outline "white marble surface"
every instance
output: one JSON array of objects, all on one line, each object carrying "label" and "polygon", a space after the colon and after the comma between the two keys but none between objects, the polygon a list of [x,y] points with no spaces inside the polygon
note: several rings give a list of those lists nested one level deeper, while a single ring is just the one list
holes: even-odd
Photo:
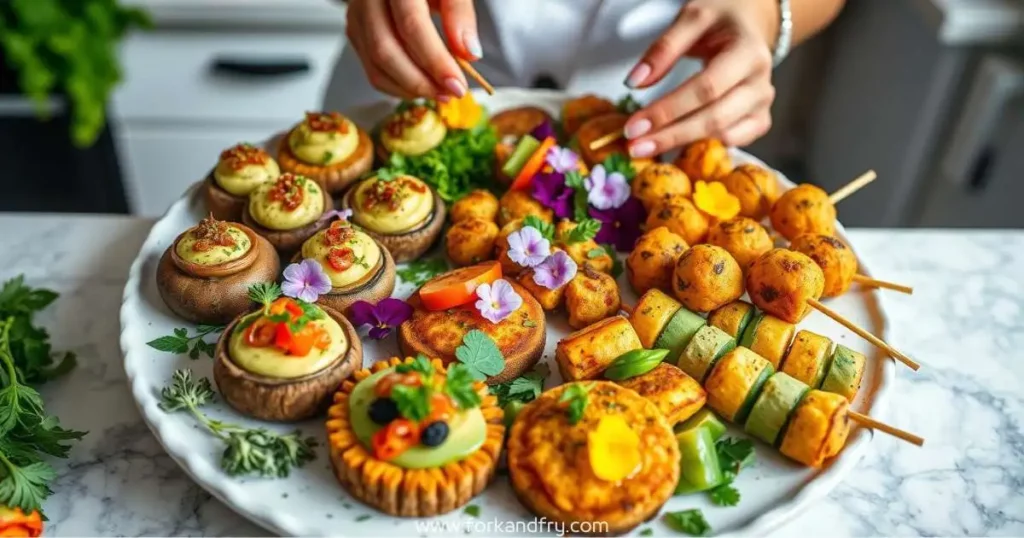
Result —
[{"label": "white marble surface", "polygon": [[[891,318],[891,342],[924,364],[917,374],[900,368],[899,386],[885,420],[912,430],[928,439],[921,449],[879,435],[857,470],[828,497],[778,531],[778,536],[1024,535],[1024,351],[1024,274],[1024,231],[1001,232],[856,230],[850,233],[855,248],[879,277],[917,285],[914,296],[886,295],[885,306]],[[51,287],[63,295],[39,320],[51,330],[56,349],[71,349],[79,354],[80,366],[72,374],[42,389],[50,408],[70,427],[91,431],[67,461],[56,462],[59,475],[45,509],[50,519],[47,536],[267,535],[197,487],[161,449],[140,418],[127,389],[117,341],[120,298],[129,265],[148,230],[150,221],[113,217],[56,217],[1,215],[0,222],[0,280],[24,273],[31,284]]]}]

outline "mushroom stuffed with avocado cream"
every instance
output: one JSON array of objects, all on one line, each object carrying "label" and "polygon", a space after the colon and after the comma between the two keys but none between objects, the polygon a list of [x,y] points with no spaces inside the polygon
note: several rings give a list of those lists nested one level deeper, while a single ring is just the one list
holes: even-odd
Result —
[{"label": "mushroom stuffed with avocado cream", "polygon": [[225,330],[217,343],[214,366],[214,379],[226,402],[241,413],[258,419],[277,421],[294,421],[306,419],[322,411],[329,403],[334,390],[356,370],[362,366],[362,350],[359,338],[354,328],[339,312],[331,308],[280,295],[280,288],[274,283],[253,286],[250,295],[261,306],[255,311],[239,316]]},{"label": "mushroom stuffed with avocado cream", "polygon": [[354,181],[370,170],[374,156],[373,143],[368,133],[358,127],[349,119],[337,112],[307,112],[306,117],[282,138],[278,148],[279,160],[282,170],[315,179],[331,193],[340,194]]},{"label": "mushroom stuffed with avocado cream", "polygon": [[503,412],[482,382],[474,380],[468,367],[457,362],[445,366],[438,360],[420,355],[414,358],[384,360],[358,371],[341,385],[328,412],[327,429],[330,456],[337,479],[347,491],[361,501],[390,515],[409,517],[428,517],[447,513],[464,505],[484,490],[493,477],[504,439]]},{"label": "mushroom stuffed with avocado cream", "polygon": [[446,216],[445,204],[433,189],[420,179],[415,177],[383,170],[378,175],[359,182],[348,191],[342,201],[344,208],[351,209],[353,222],[363,228],[368,234],[389,250],[396,263],[402,263],[419,258],[431,247],[440,235]]},{"label": "mushroom stuffed with avocado cream", "polygon": [[422,155],[438,147],[444,140],[448,133],[448,128],[437,111],[425,104],[413,104],[387,117],[380,126],[378,153],[382,160],[387,162],[390,154],[395,153],[408,156],[417,156]]},{"label": "mushroom stuffed with avocado cream", "polygon": [[396,275],[395,263],[389,251],[369,235],[345,220],[334,220],[327,228],[320,231],[306,241],[294,260],[315,260],[320,265],[330,281],[331,290],[319,296],[316,303],[328,306],[347,315],[350,306],[359,300],[374,304],[390,296],[395,287]]},{"label": "mushroom stuffed with avocado cream", "polygon": [[285,172],[274,181],[262,184],[250,193],[248,203],[243,211],[242,222],[267,239],[283,257],[288,258],[299,249],[306,240],[328,224],[322,216],[332,209],[333,202],[329,194],[318,183],[306,177]]},{"label": "mushroom stuffed with avocado cream", "polygon": [[211,216],[203,219],[199,224],[180,234],[162,256],[157,269],[157,288],[165,304],[179,317],[195,323],[224,324],[250,308],[249,287],[255,283],[276,280],[280,270],[279,258],[272,245],[248,227],[241,224],[221,221]]},{"label": "mushroom stuffed with avocado cream", "polygon": [[202,186],[203,194],[208,209],[213,216],[219,220],[240,221],[250,193],[262,184],[274,181],[281,173],[276,161],[263,149],[249,144],[241,143],[223,151],[216,166],[208,175]]}]

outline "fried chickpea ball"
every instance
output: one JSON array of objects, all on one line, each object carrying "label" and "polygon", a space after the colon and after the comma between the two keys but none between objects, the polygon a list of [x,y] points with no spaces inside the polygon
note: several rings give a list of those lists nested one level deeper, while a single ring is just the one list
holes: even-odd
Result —
[{"label": "fried chickpea ball", "polygon": [[568,322],[571,328],[578,330],[615,314],[620,308],[620,298],[618,286],[613,278],[609,275],[596,270],[588,265],[584,265],[573,279],[567,284],[565,292],[565,302],[568,313]]},{"label": "fried chickpea ball", "polygon": [[742,164],[724,176],[720,180],[729,192],[739,199],[741,208],[740,215],[760,221],[767,215],[772,205],[778,197],[778,187],[776,178],[773,172],[755,164]]},{"label": "fried chickpea ball", "polygon": [[744,294],[743,275],[739,265],[725,249],[713,245],[699,244],[688,249],[680,256],[675,265],[672,289],[677,299],[688,309],[697,312],[709,312],[736,300]]},{"label": "fried chickpea ball", "polygon": [[798,323],[810,310],[807,299],[820,299],[824,286],[824,276],[822,271],[812,259],[801,253],[786,249],[777,248],[767,252],[752,263],[747,273],[746,282],[747,290],[752,302],[763,311],[789,323]]},{"label": "fried chickpea ball", "polygon": [[511,260],[508,255],[509,246],[508,239],[509,235],[523,227],[523,219],[517,219],[509,222],[500,228],[494,243],[494,258],[498,260],[501,266],[503,275],[514,276],[522,272],[524,268],[517,263]]},{"label": "fried chickpea ball", "polygon": [[730,253],[740,266],[742,270],[746,271],[750,264],[761,255],[770,250],[774,247],[774,242],[766,230],[755,220],[740,216],[728,220],[715,222],[711,225],[707,238],[707,243],[723,248]]},{"label": "fried chickpea ball", "polygon": [[637,240],[634,248],[626,259],[625,265],[627,278],[636,293],[640,295],[653,288],[664,290],[670,290],[677,259],[689,248],[688,244],[679,236],[663,226],[659,226],[648,231]]},{"label": "fried chickpea ball", "polygon": [[824,276],[824,284],[822,296],[827,298],[841,295],[847,291],[858,268],[858,263],[855,255],[850,247],[836,237],[819,234],[803,234],[796,237],[790,245],[790,249],[806,255],[814,261],[822,271]]},{"label": "fried chickpea ball", "polygon": [[472,217],[454,223],[446,234],[446,245],[448,256],[456,266],[467,266],[491,259],[494,257],[495,243],[500,230],[492,220]]},{"label": "fried chickpea ball", "polygon": [[669,163],[654,163],[638,173],[632,182],[632,194],[641,201],[648,211],[658,203],[666,201],[675,196],[690,197],[692,193],[692,186],[690,180],[685,173],[676,166]]},{"label": "fried chickpea ball", "polygon": [[554,289],[550,289],[538,284],[534,280],[534,269],[527,269],[518,275],[517,280],[541,305],[544,310],[549,311],[556,309],[562,304],[568,284],[559,287]]},{"label": "fried chickpea ball", "polygon": [[503,226],[513,220],[525,218],[526,216],[533,215],[547,222],[552,222],[553,218],[553,211],[545,207],[538,201],[531,196],[527,191],[519,189],[514,189],[506,192],[501,198],[499,202],[498,221],[499,226]]},{"label": "fried chickpea ball", "polygon": [[585,241],[569,242],[569,236],[571,231],[576,228],[577,223],[567,219],[562,219],[556,226],[555,235],[556,239],[555,243],[556,247],[566,252],[578,266],[589,265],[596,270],[607,273],[611,273],[614,263],[613,258],[595,241],[591,239]]},{"label": "fried chickpea ball", "polygon": [[457,222],[471,218],[477,218],[494,222],[497,216],[499,203],[497,197],[489,191],[481,189],[477,189],[470,192],[453,204],[449,209],[449,218],[452,223]]},{"label": "fried chickpea ball", "polygon": [[582,124],[593,117],[617,111],[616,105],[611,101],[591,94],[577,98],[571,99],[564,104],[562,112],[562,125],[566,136],[571,137],[575,134]]},{"label": "fried chickpea ball", "polygon": [[681,237],[687,244],[692,245],[704,242],[708,232],[709,226],[708,218],[696,207],[690,199],[678,196],[674,196],[667,201],[655,205],[650,212],[646,221],[646,229],[650,230],[660,226],[665,226],[672,232]]},{"label": "fried chickpea ball", "polygon": [[770,222],[777,233],[790,240],[803,233],[814,233],[828,235],[834,235],[835,231],[836,210],[827,193],[819,187],[809,184],[802,184],[782,194],[772,206],[770,212]]},{"label": "fried chickpea ball", "polygon": [[727,148],[717,139],[710,138],[696,141],[685,148],[674,163],[693,181],[700,180],[708,181],[719,179],[729,173],[733,167]]}]

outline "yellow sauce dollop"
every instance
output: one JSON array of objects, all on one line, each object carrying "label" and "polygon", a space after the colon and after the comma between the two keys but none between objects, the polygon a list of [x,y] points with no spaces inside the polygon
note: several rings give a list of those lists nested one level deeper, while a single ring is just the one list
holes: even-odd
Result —
[{"label": "yellow sauce dollop", "polygon": [[[223,152],[213,173],[214,179],[219,186],[229,193],[236,196],[248,196],[255,188],[264,183],[271,182],[280,175],[280,170],[276,161],[261,150],[248,146],[240,145]],[[240,151],[261,154],[263,161],[260,165],[253,162],[242,162],[241,166],[237,165],[239,156],[231,153]]]},{"label": "yellow sauce dollop", "polygon": [[304,197],[300,206],[293,210],[287,210],[280,201],[270,201],[269,194],[275,187],[275,182],[264,183],[255,189],[250,195],[248,209],[252,218],[263,227],[275,230],[289,230],[296,229],[314,222],[324,213],[324,201],[322,192],[316,182],[307,178],[300,178],[301,184],[304,191]]},{"label": "yellow sauce dollop", "polygon": [[387,183],[397,186],[401,185],[397,203],[393,208],[387,203],[374,203],[367,208],[367,200],[371,198],[377,183],[381,181],[376,178],[366,180],[359,184],[350,196],[350,202],[353,212],[353,220],[358,224],[376,233],[397,234],[412,230],[420,226],[432,213],[434,206],[433,193],[424,182],[411,176],[400,176]]},{"label": "yellow sauce dollop", "polygon": [[[294,379],[318,372],[329,366],[339,359],[347,352],[349,343],[343,329],[336,321],[329,316],[309,323],[324,328],[330,336],[332,343],[323,350],[313,347],[305,357],[298,357],[286,354],[274,346],[252,347],[245,342],[245,330],[234,330],[228,344],[228,353],[230,358],[236,365],[253,374],[278,379]],[[260,316],[262,312],[257,312],[243,318],[242,324],[256,316]]]},{"label": "yellow sauce dollop", "polygon": [[238,259],[245,255],[251,247],[251,242],[248,236],[240,229],[234,226],[229,226],[227,232],[230,237],[234,239],[235,245],[231,246],[216,245],[204,251],[199,251],[194,248],[198,240],[190,230],[179,240],[175,249],[176,254],[185,261],[204,266],[214,266]]},{"label": "yellow sauce dollop", "polygon": [[340,120],[345,124],[345,132],[314,130],[311,126],[308,118],[291,131],[288,139],[289,147],[294,155],[301,160],[310,164],[327,166],[339,163],[351,156],[357,149],[359,142],[359,137],[356,125],[346,118]]},{"label": "yellow sauce dollop", "polygon": [[[333,287],[337,288],[347,286],[358,281],[363,278],[375,268],[379,262],[382,254],[378,245],[370,236],[360,231],[355,231],[351,238],[343,244],[332,246],[327,241],[328,229],[319,232],[304,243],[301,250],[301,256],[305,259],[314,259],[322,266],[329,278]],[[337,271],[332,267],[327,258],[332,249],[348,248],[352,250],[355,260],[350,267],[341,271]]]},{"label": "yellow sauce dollop", "polygon": [[438,113],[426,107],[414,107],[403,112],[394,114],[386,119],[380,132],[380,139],[385,148],[390,152],[413,156],[417,156],[426,153],[440,145],[447,134],[447,128]]}]

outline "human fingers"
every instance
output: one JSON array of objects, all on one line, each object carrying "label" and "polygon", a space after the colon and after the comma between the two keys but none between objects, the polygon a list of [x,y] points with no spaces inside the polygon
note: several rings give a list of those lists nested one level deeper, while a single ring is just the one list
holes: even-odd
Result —
[{"label": "human fingers", "polygon": [[346,29],[349,45],[356,53],[359,58],[369,82],[374,88],[386,94],[405,99],[414,98],[387,74],[380,70],[368,56],[365,43],[366,39],[361,24],[348,24]]},{"label": "human fingers", "polygon": [[770,109],[765,108],[741,120],[723,132],[721,139],[724,144],[731,146],[736,146],[740,147],[748,145],[764,135],[769,131],[772,125],[772,120]]},{"label": "human fingers", "polygon": [[363,20],[357,21],[363,25],[365,55],[377,69],[385,73],[408,94],[418,97],[432,98],[447,92],[439,86],[435,85],[428,75],[415,63],[396,34],[388,9],[389,5],[385,2],[379,0],[365,2],[365,9],[361,10]]},{"label": "human fingers", "polygon": [[674,21],[659,38],[655,40],[626,78],[625,85],[631,88],[642,88],[650,86],[658,82],[672,69],[675,64],[720,18],[720,14],[710,8],[692,4],[687,4],[682,8]]},{"label": "human fingers", "polygon": [[480,42],[475,11],[472,0],[439,0],[438,8],[449,47],[458,56],[468,60],[477,60],[483,57],[482,47]]},{"label": "human fingers", "polygon": [[421,71],[427,74],[437,88],[442,88],[455,97],[462,97],[466,93],[468,86],[463,74],[435,27],[431,18],[429,5],[421,0],[390,0],[390,11],[392,20],[405,49]]}]

